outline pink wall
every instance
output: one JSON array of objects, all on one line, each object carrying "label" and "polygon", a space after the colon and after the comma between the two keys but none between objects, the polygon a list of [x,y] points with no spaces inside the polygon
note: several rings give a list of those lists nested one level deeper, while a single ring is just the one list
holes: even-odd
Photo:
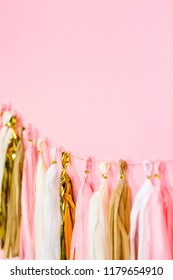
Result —
[{"label": "pink wall", "polygon": [[[120,0],[89,0],[85,1],[77,0],[69,0],[63,1],[53,0],[47,1],[39,0],[21,1],[0,0],[0,104],[11,101],[24,118],[25,122],[29,122],[38,127],[42,135],[48,136],[53,142],[63,146],[77,155],[93,155],[97,160],[106,159],[117,160],[121,158],[134,162],[140,162],[146,158],[167,160],[165,159],[173,159],[173,128],[172,124],[173,114],[173,0]],[[143,181],[145,177],[142,168],[138,166],[130,169],[131,174],[130,181],[134,192]],[[167,166],[167,178],[173,186],[173,166],[170,162]],[[80,175],[81,162],[74,161]],[[117,185],[115,179],[113,185]]]}]

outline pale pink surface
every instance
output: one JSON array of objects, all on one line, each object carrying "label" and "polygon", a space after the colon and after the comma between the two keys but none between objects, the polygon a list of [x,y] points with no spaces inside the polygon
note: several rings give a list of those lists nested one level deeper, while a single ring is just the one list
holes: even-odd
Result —
[{"label": "pale pink surface", "polygon": [[[162,0],[120,1],[114,0],[62,1],[52,0],[48,2],[43,0],[25,2],[21,0],[11,1],[0,0],[0,103],[11,101],[27,122],[30,122],[39,129],[42,134],[49,137],[58,145],[62,145],[77,155],[92,155],[101,160],[122,158],[134,161],[141,161],[145,158],[173,159],[173,152],[172,148],[173,138],[172,122],[173,116],[172,104],[173,100],[173,82],[172,78],[173,66],[173,2],[169,0],[161,1]],[[141,168],[135,168],[134,172],[142,174]],[[142,182],[143,177],[139,179],[138,184]],[[170,178],[173,182],[173,174]]]},{"label": "pale pink surface", "polygon": [[[172,108],[173,100],[173,0],[143,0],[137,1],[119,0],[57,1],[34,0],[26,1],[18,0],[14,1],[6,0],[0,0],[0,104],[12,102],[18,111],[23,115],[25,122],[30,122],[40,130],[42,136],[47,136],[58,145],[63,145],[66,149],[79,156],[91,155],[100,160],[118,160],[122,158],[129,161],[142,162],[144,158],[157,159],[173,159],[173,131],[172,126],[173,112]],[[146,177],[141,166],[129,167],[129,181],[134,195]],[[73,184],[78,191],[83,175],[83,170],[81,161],[74,160],[75,171],[79,176],[72,176]],[[166,178],[169,185],[173,186],[173,162],[166,165]],[[113,164],[113,179],[112,188],[116,187],[118,170]],[[99,186],[98,175],[95,179],[95,185]],[[95,173],[99,174],[97,164]]]}]

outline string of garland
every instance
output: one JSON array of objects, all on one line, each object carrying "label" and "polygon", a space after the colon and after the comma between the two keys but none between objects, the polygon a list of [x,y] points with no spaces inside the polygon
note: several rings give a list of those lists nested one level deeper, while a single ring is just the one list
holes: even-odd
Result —
[{"label": "string of garland", "polygon": [[[8,105],[3,105],[0,111],[0,119],[3,114],[3,113],[5,110],[14,111],[14,116],[17,116],[18,114],[18,112],[12,108],[12,104],[11,103]],[[130,166],[142,166],[143,164],[143,162],[130,162],[126,161],[127,165]],[[81,156],[73,155],[73,152],[70,156],[74,158],[75,159],[83,161],[85,161],[85,157]],[[114,160],[110,160],[108,161],[112,163],[111,164],[119,166],[119,162]],[[172,163],[173,161],[173,159],[169,159],[167,160],[162,160],[162,162],[167,163]],[[100,164],[103,160],[95,160],[93,161],[97,164]],[[160,160],[151,160],[151,163],[160,163]],[[61,153],[60,154],[61,156],[62,152],[59,148],[60,147],[55,147],[57,148],[57,152]],[[56,146],[55,144],[54,146]]]}]

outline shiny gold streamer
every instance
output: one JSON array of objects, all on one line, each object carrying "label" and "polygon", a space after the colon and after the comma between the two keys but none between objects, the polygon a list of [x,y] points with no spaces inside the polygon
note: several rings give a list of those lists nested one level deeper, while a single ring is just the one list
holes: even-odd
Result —
[{"label": "shiny gold streamer", "polygon": [[9,201],[8,205],[6,233],[5,239],[4,250],[4,258],[6,258],[10,257],[10,252],[11,250],[11,257],[15,257],[19,256],[20,231],[21,213],[21,203],[22,179],[23,168],[24,152],[22,140],[22,127],[20,130],[20,137],[18,143],[16,152],[16,156],[14,162],[12,174],[11,188]]},{"label": "shiny gold streamer", "polygon": [[60,255],[62,260],[70,259],[70,252],[72,233],[73,229],[75,220],[75,204],[73,198],[72,187],[72,183],[70,178],[67,172],[66,171],[67,167],[69,164],[70,160],[70,156],[68,153],[64,152],[62,154],[62,170],[60,178],[60,197],[61,195],[60,204],[62,220],[62,221],[60,233],[61,239],[61,253]]},{"label": "shiny gold streamer", "polygon": [[4,247],[6,233],[7,217],[7,212],[8,204],[10,200],[11,185],[12,179],[12,173],[14,162],[16,155],[16,151],[19,139],[18,138],[15,131],[16,125],[16,117],[13,116],[8,124],[8,126],[12,128],[12,136],[10,140],[9,139],[9,143],[6,155],[5,165],[3,178],[1,194],[0,193],[1,197],[0,216],[0,239],[1,249],[5,248]]}]

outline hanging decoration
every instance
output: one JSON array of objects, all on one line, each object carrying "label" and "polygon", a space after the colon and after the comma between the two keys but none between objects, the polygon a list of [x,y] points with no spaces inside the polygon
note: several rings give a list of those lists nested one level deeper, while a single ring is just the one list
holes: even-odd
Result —
[{"label": "hanging decoration", "polygon": [[21,220],[20,243],[20,251],[19,255],[20,259],[30,260],[35,258],[34,234],[33,233],[34,220],[35,198],[35,173],[38,157],[38,153],[36,144],[37,140],[37,134],[35,129],[30,125],[23,131],[23,141],[25,144],[25,151],[23,171],[22,182],[21,205],[21,209],[22,213]]},{"label": "hanging decoration", "polygon": [[130,238],[131,246],[130,244],[131,252],[131,259],[136,259],[143,260],[147,259],[149,247],[149,240],[150,238],[148,232],[148,219],[149,215],[148,210],[149,200],[153,191],[153,184],[151,179],[152,177],[153,164],[150,160],[146,160],[143,162],[143,166],[146,174],[146,179],[143,185],[136,195],[133,205],[131,213],[131,227]]},{"label": "hanging decoration", "polygon": [[70,259],[83,260],[87,259],[88,257],[88,247],[90,242],[88,239],[88,213],[89,203],[92,196],[94,192],[94,187],[92,181],[92,161],[90,158],[86,157],[85,162],[85,173],[81,187],[79,189],[77,201],[76,206],[75,222],[73,231],[71,248]]},{"label": "hanging decoration", "polygon": [[61,213],[62,217],[61,232],[61,260],[69,260],[70,258],[70,253],[72,234],[75,221],[75,205],[73,197],[72,188],[72,183],[70,178],[66,170],[68,165],[69,165],[70,160],[70,156],[68,153],[64,152],[62,154],[62,170],[60,180],[61,185],[60,192],[61,199],[60,201]]},{"label": "hanging decoration", "polygon": [[130,222],[131,200],[131,191],[128,184],[126,177],[126,173],[127,165],[125,161],[121,160],[119,162],[120,173],[120,177],[117,188],[113,192],[111,197],[109,215],[110,240],[110,245],[111,259],[118,260],[126,260],[130,259],[130,242],[129,238],[130,228]]},{"label": "hanging decoration", "polygon": [[[173,224],[172,220],[173,204],[173,189],[166,184],[163,177],[163,165],[158,161],[145,160],[142,164],[147,178],[132,201],[131,189],[128,183],[127,172],[128,163],[123,160],[119,160],[119,178],[117,186],[111,188],[110,179],[111,163],[105,161],[99,162],[101,181],[98,186],[94,186],[93,175],[93,163],[91,158],[71,155],[65,151],[61,152],[56,146],[50,148],[46,139],[38,138],[38,133],[30,125],[23,127],[20,117],[10,106],[3,106],[0,115],[0,248],[3,252],[3,258],[16,258],[28,260],[32,259],[65,260],[94,260],[163,259],[173,259]],[[74,202],[74,185],[69,174],[68,168],[71,163],[71,156],[84,161],[84,176],[81,184],[78,188],[78,195]],[[61,171],[58,164],[59,152],[61,156]],[[141,165],[140,162],[133,165]]]},{"label": "hanging decoration", "polygon": [[44,252],[43,243],[44,229],[45,199],[45,181],[47,169],[44,161],[43,154],[42,146],[47,144],[46,143],[43,139],[39,138],[37,146],[39,155],[38,157],[38,161],[36,169],[35,190],[35,212],[34,227],[35,247],[35,258],[38,259],[44,259]]},{"label": "hanging decoration", "polygon": [[95,192],[94,193],[90,200],[89,207],[89,220],[88,229],[89,255],[89,259],[93,259],[108,260],[109,258],[110,251],[108,239],[109,239],[108,222],[109,196],[110,198],[109,191],[108,178],[108,174],[110,167],[110,163],[108,162],[103,162],[99,165],[102,177],[100,189]]},{"label": "hanging decoration", "polygon": [[[14,161],[11,182],[11,188],[10,186],[8,197],[9,197],[7,205],[8,206],[7,211],[8,209],[7,216],[6,231],[4,249],[4,258],[8,258],[10,255],[10,248],[11,250],[11,257],[15,257],[19,255],[20,234],[21,216],[21,196],[22,178],[23,170],[24,150],[22,141],[22,137],[23,129],[21,126],[19,133],[18,141],[17,146],[14,151],[14,149],[13,148],[12,158]],[[17,140],[16,134],[14,134],[14,139]]]},{"label": "hanging decoration", "polygon": [[0,143],[2,155],[1,162],[1,175],[0,175],[2,183],[1,182],[0,188],[1,192],[0,193],[0,238],[1,246],[2,250],[4,248],[7,223],[7,218],[8,206],[10,202],[10,196],[12,180],[12,176],[14,161],[16,156],[16,152],[19,139],[16,134],[15,127],[16,129],[16,120],[15,116],[10,115],[10,112],[6,112],[4,116],[4,120],[3,125],[6,127],[2,127],[1,132],[1,143]]},{"label": "hanging decoration", "polygon": [[54,146],[51,150],[51,164],[47,171],[46,176],[45,183],[46,181],[45,190],[45,201],[44,208],[45,206],[44,215],[44,222],[43,229],[44,227],[43,245],[42,243],[43,249],[43,258],[46,259],[50,260],[55,259],[60,259],[60,227],[61,223],[60,216],[60,199],[59,192],[60,194],[59,185],[57,163],[57,150]]}]

